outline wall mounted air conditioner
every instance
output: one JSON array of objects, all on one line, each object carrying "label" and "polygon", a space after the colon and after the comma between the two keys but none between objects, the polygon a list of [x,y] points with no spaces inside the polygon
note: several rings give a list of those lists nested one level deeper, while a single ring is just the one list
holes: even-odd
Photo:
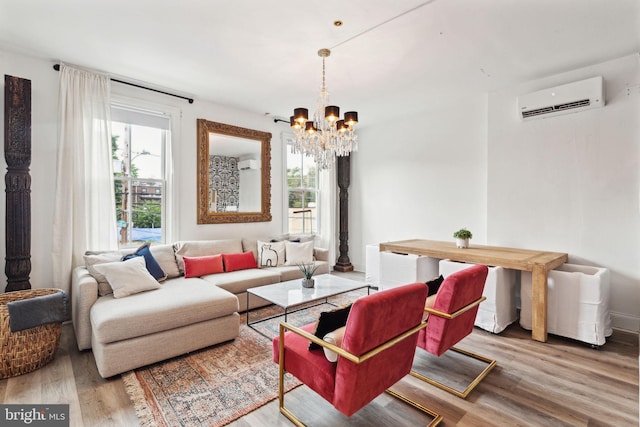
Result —
[{"label": "wall mounted air conditioner", "polygon": [[591,78],[522,95],[518,97],[518,114],[524,120],[543,118],[567,114],[605,106],[603,83],[602,75]]},{"label": "wall mounted air conditioner", "polygon": [[253,159],[249,159],[247,160],[243,160],[238,162],[238,169],[241,170],[252,170],[259,169],[258,165],[259,165],[257,160]]}]

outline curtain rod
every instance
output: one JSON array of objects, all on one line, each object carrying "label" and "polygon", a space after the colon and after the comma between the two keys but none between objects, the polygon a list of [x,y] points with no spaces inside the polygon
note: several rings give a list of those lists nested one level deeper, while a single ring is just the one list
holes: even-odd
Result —
[{"label": "curtain rod", "polygon": [[[151,91],[183,99],[187,100],[191,104],[193,104],[194,100],[193,98],[189,98],[184,96],[174,94],[159,90],[143,86],[129,82],[124,81],[112,78],[110,78],[111,81],[131,86]],[[60,64],[54,64],[53,67],[54,70],[59,71],[60,69]]]}]

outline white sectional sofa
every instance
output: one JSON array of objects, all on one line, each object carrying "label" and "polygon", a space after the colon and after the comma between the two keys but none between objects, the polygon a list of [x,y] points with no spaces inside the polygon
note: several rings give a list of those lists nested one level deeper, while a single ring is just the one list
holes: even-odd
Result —
[{"label": "white sectional sofa", "polygon": [[[247,268],[195,277],[185,277],[185,256],[190,263],[204,256],[252,253],[257,263],[261,262],[258,240],[242,239],[191,241],[149,246],[148,250],[167,278],[157,283],[145,277],[136,282],[132,274],[132,286],[149,281],[150,289],[121,297],[115,297],[110,285],[115,289],[115,279],[103,273],[120,267],[122,256],[136,250],[114,252],[88,253],[85,257],[86,265],[75,269],[72,276],[72,319],[79,350],[92,349],[100,375],[106,378],[142,366],[233,339],[239,334],[240,318],[238,312],[246,310],[246,289],[303,277],[301,271],[293,262],[283,266],[281,261],[269,267]],[[319,266],[316,274],[329,273],[328,250],[313,248],[313,262]],[[266,305],[266,301],[257,298],[249,300],[249,309]],[[142,261],[124,261],[131,265]],[[107,277],[111,278],[113,283],[109,283]]]}]

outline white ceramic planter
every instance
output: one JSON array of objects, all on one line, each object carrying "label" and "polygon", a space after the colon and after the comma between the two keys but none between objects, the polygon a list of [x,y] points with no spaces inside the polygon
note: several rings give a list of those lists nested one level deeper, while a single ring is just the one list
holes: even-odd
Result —
[{"label": "white ceramic planter", "polygon": [[466,239],[456,238],[456,247],[461,248],[468,248],[469,246],[469,239]]}]

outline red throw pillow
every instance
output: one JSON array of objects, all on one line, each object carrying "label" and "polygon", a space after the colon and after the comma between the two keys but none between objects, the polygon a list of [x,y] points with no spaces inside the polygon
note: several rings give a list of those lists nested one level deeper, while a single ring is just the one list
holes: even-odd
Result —
[{"label": "red throw pillow", "polygon": [[248,252],[231,254],[223,254],[222,256],[224,260],[224,267],[226,272],[230,272],[238,270],[258,268],[258,266],[253,254],[253,252],[249,251]]},{"label": "red throw pillow", "polygon": [[223,262],[223,258],[221,254],[216,255],[195,257],[183,257],[184,263],[185,278],[198,277],[208,274],[224,273]]}]

